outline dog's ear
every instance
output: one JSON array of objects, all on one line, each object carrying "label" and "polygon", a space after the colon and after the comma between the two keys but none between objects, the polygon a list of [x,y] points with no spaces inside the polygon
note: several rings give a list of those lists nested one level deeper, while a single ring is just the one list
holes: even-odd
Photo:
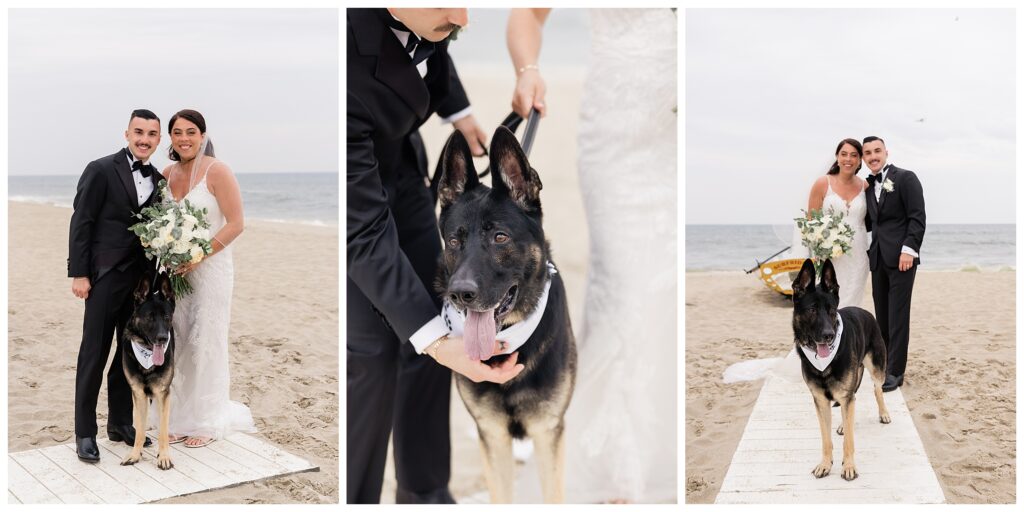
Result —
[{"label": "dog's ear", "polygon": [[838,299],[839,287],[835,270],[830,260],[826,260],[823,266],[822,271],[821,287],[824,291],[833,295]]},{"label": "dog's ear", "polygon": [[149,293],[152,283],[152,276],[147,272],[139,281],[134,292],[134,299],[137,304],[145,301]]},{"label": "dog's ear", "polygon": [[443,210],[456,201],[459,196],[479,184],[479,180],[474,165],[468,143],[460,131],[455,129],[444,146],[439,164],[440,169],[436,172],[442,173],[438,188],[439,203]]},{"label": "dog's ear", "polygon": [[168,300],[173,302],[175,298],[172,284],[171,283],[170,274],[165,272],[160,272],[156,285],[158,291]]},{"label": "dog's ear", "polygon": [[542,188],[542,184],[538,174],[528,163],[526,156],[512,132],[502,125],[495,132],[492,138],[490,150],[490,167],[493,173],[492,180],[493,190],[505,192],[522,209],[527,212],[540,212],[540,192]]},{"label": "dog's ear", "polygon": [[815,271],[813,261],[809,258],[805,260],[799,273],[792,285],[793,295],[794,301],[806,293],[814,290],[815,276]]}]

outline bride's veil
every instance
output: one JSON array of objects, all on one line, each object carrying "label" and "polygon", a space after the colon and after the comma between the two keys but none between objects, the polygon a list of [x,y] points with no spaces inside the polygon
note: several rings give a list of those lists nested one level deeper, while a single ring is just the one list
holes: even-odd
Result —
[{"label": "bride's veil", "polygon": [[[212,164],[215,157],[214,147],[208,132],[203,135],[203,139],[192,166],[192,170],[189,181],[189,186],[187,190],[191,191]],[[204,164],[206,167],[204,170]]]}]

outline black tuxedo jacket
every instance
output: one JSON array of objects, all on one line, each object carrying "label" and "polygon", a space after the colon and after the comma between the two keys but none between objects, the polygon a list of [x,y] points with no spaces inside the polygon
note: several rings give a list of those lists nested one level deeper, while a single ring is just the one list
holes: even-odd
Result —
[{"label": "black tuxedo jacket", "polygon": [[[897,267],[903,245],[919,253],[926,228],[925,205],[921,183],[913,172],[890,165],[885,179],[893,182],[893,190],[889,192],[883,189],[879,200],[875,199],[875,187],[882,187],[882,183],[873,183],[866,189],[868,210],[866,221],[867,230],[872,232],[872,241],[868,251],[871,271],[877,270],[879,261],[888,267]],[[920,264],[920,258],[915,258],[914,265]]]},{"label": "black tuxedo jacket", "polygon": [[137,236],[128,229],[139,220],[134,215],[153,202],[158,195],[159,183],[164,179],[159,172],[154,172],[150,177],[154,184],[154,191],[142,206],[138,205],[135,184],[126,151],[122,150],[89,163],[81,175],[73,205],[74,209],[70,225],[68,269],[68,277],[89,277],[93,284],[114,268],[124,269],[144,258],[144,252]]},{"label": "black tuxedo jacket", "polygon": [[445,117],[467,108],[469,103],[447,51],[448,40],[436,43],[434,52],[427,60],[428,74],[421,78],[400,42],[384,21],[386,9],[347,9],[347,16],[347,250],[348,276],[388,321],[400,339],[406,340],[421,326],[438,314],[438,307],[399,246],[398,232],[392,214],[396,194],[387,192],[401,190],[400,177],[406,183],[411,172],[427,177],[426,155],[417,130],[435,111]]}]

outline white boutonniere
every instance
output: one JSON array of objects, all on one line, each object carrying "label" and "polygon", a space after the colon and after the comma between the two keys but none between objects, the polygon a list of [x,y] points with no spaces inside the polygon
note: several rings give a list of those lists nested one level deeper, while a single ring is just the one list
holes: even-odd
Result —
[{"label": "white boutonniere", "polygon": [[882,187],[884,191],[889,192],[893,192],[894,190],[894,184],[890,179],[886,178],[882,184]]}]

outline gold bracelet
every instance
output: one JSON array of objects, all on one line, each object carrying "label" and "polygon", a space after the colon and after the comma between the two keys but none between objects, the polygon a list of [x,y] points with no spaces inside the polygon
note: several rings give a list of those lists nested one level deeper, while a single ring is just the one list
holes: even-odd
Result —
[{"label": "gold bracelet", "polygon": [[520,75],[526,71],[531,69],[540,71],[539,70],[539,66],[536,64],[529,64],[522,67],[517,70],[517,75]]},{"label": "gold bracelet", "polygon": [[426,348],[424,352],[425,352],[430,356],[437,361],[437,352],[442,344],[449,338],[449,334],[445,334],[445,335],[439,338]]}]

